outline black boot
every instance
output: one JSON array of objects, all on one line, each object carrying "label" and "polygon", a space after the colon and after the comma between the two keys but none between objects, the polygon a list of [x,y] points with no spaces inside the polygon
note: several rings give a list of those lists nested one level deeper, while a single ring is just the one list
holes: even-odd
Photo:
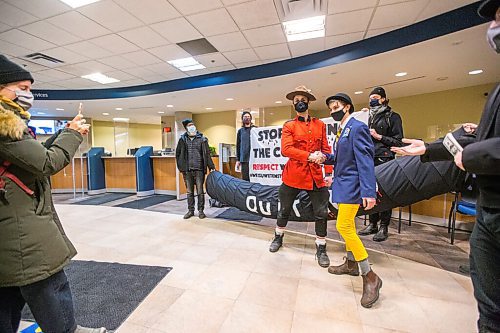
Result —
[{"label": "black boot", "polygon": [[372,234],[376,234],[378,231],[377,223],[370,223],[370,224],[358,232],[358,235],[363,236],[369,235]]},{"label": "black boot", "polygon": [[320,245],[316,244],[316,251],[317,249],[316,256],[316,261],[317,259],[319,265],[324,268],[329,267],[330,263],[329,257],[328,256],[326,252],[326,244],[324,245]]},{"label": "black boot", "polygon": [[381,225],[379,231],[374,235],[373,240],[377,242],[381,242],[386,240],[388,237],[388,225]]},{"label": "black boot", "polygon": [[276,232],[274,238],[272,241],[270,245],[269,250],[271,252],[277,252],[282,245],[283,244],[283,240],[284,234],[278,235]]},{"label": "black boot", "polygon": [[202,219],[206,218],[206,216],[203,210],[199,210],[199,218]]},{"label": "black boot", "polygon": [[190,210],[191,211],[189,211],[185,214],[183,218],[186,219],[188,219],[192,217],[193,215],[194,217],[194,212]]}]

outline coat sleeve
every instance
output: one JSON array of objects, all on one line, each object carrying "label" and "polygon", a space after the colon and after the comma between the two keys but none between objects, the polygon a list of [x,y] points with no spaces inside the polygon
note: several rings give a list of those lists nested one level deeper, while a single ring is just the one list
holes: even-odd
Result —
[{"label": "coat sleeve", "polygon": [[241,147],[241,133],[242,129],[240,128],[237,133],[236,148],[237,161],[240,161],[241,155],[240,151]]},{"label": "coat sleeve", "polygon": [[204,147],[205,153],[207,157],[207,165],[209,169],[210,170],[214,170],[216,169],[213,161],[211,156],[209,147],[208,138],[204,143]]},{"label": "coat sleeve", "polygon": [[25,170],[34,174],[42,176],[50,176],[55,174],[69,164],[79,146],[83,139],[81,133],[68,128],[63,130],[51,143],[45,146],[32,138],[14,141],[6,140],[4,138],[0,139],[0,157]]},{"label": "coat sleeve", "polygon": [[[440,139],[426,145],[426,151],[420,158],[421,162],[427,162],[440,161],[453,160],[453,155],[451,155],[443,144],[443,139]],[[456,138],[459,144],[463,147],[465,147],[475,142],[475,135],[463,135]]]},{"label": "coat sleeve", "polygon": [[356,165],[358,170],[361,194],[361,198],[376,198],[376,190],[375,192],[376,183],[374,161],[374,147],[368,127],[364,125],[357,127],[355,135],[353,138],[353,147]]},{"label": "coat sleeve", "polygon": [[299,149],[294,147],[293,133],[289,125],[286,122],[283,128],[282,133],[281,150],[283,156],[288,157],[295,160],[307,162],[309,157],[309,152],[304,150]]},{"label": "coat sleeve", "polygon": [[[326,125],[323,125],[322,138],[322,147],[321,152],[324,154],[331,154],[331,150],[332,152],[330,145],[328,144],[328,140],[326,134]],[[325,164],[325,173],[331,175],[333,171],[333,167],[331,165],[327,164]]]},{"label": "coat sleeve", "polygon": [[391,122],[389,130],[390,135],[386,136],[382,136],[380,141],[387,147],[399,147],[403,146],[402,138],[404,137],[403,132],[402,119],[398,113],[393,113],[390,118]]},{"label": "coat sleeve", "polygon": [[462,161],[466,171],[481,175],[500,175],[500,137],[491,138],[471,144],[464,148],[462,155]]}]

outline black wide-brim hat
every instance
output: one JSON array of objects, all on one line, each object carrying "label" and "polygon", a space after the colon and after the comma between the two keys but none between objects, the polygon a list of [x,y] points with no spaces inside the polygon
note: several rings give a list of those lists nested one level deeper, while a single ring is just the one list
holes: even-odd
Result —
[{"label": "black wide-brim hat", "polygon": [[482,17],[486,19],[493,20],[495,20],[496,13],[498,9],[500,6],[500,0],[487,0],[482,2],[478,9],[478,14]]},{"label": "black wide-brim hat", "polygon": [[338,100],[342,101],[347,104],[351,105],[352,111],[353,113],[354,111],[354,106],[351,99],[347,94],[343,93],[338,93],[334,95],[329,97],[325,100],[327,107],[332,100]]}]

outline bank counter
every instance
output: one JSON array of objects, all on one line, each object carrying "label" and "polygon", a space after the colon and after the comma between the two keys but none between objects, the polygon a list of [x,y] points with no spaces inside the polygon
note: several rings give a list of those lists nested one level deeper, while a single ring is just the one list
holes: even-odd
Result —
[{"label": "bank counter", "polygon": [[87,158],[83,157],[75,157],[72,162],[58,173],[50,177],[52,190],[55,193],[69,193],[74,191],[81,192],[82,190],[87,191],[88,185]]}]

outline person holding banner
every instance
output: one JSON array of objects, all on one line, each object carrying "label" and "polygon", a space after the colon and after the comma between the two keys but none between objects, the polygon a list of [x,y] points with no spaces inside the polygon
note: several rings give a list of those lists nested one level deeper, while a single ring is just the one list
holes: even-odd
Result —
[{"label": "person holding banner", "polygon": [[250,137],[251,128],[255,127],[252,123],[252,114],[248,111],[244,111],[242,114],[242,127],[238,130],[237,135],[236,150],[237,154],[236,171],[241,170],[242,178],[243,180],[250,181],[249,170],[250,148],[251,150]]},{"label": "person holding banner", "polygon": [[333,153],[316,152],[313,157],[318,163],[322,162],[326,165],[334,165],[334,175],[332,187],[332,202],[339,204],[336,228],[346,243],[347,256],[344,263],[338,266],[332,266],[328,268],[329,273],[340,275],[346,274],[354,276],[362,275],[363,283],[363,292],[361,300],[361,305],[366,308],[370,308],[379,298],[379,291],[382,285],[382,281],[371,269],[368,260],[368,254],[362,242],[356,232],[355,221],[356,214],[361,203],[366,210],[373,208],[376,203],[376,183],[374,163],[374,147],[367,125],[353,117],[354,108],[351,98],[343,93],[339,93],[326,99],[326,103],[330,110],[332,118],[336,121],[341,121],[334,145]]},{"label": "person holding banner", "polygon": [[331,264],[326,251],[327,220],[329,192],[323,176],[322,168],[313,157],[313,152],[320,151],[325,153],[332,152],[327,140],[325,124],[320,120],[310,116],[307,111],[309,103],[316,100],[315,96],[304,86],[299,86],[293,91],[287,94],[286,98],[292,101],[297,115],[294,119],[288,121],[283,125],[281,148],[282,155],[289,158],[282,173],[282,184],[279,189],[279,199],[281,207],[278,213],[274,239],[269,247],[270,252],[277,252],[283,243],[284,231],[289,219],[297,195],[304,190],[309,194],[315,217],[316,247],[316,259],[321,267],[327,267]]}]

